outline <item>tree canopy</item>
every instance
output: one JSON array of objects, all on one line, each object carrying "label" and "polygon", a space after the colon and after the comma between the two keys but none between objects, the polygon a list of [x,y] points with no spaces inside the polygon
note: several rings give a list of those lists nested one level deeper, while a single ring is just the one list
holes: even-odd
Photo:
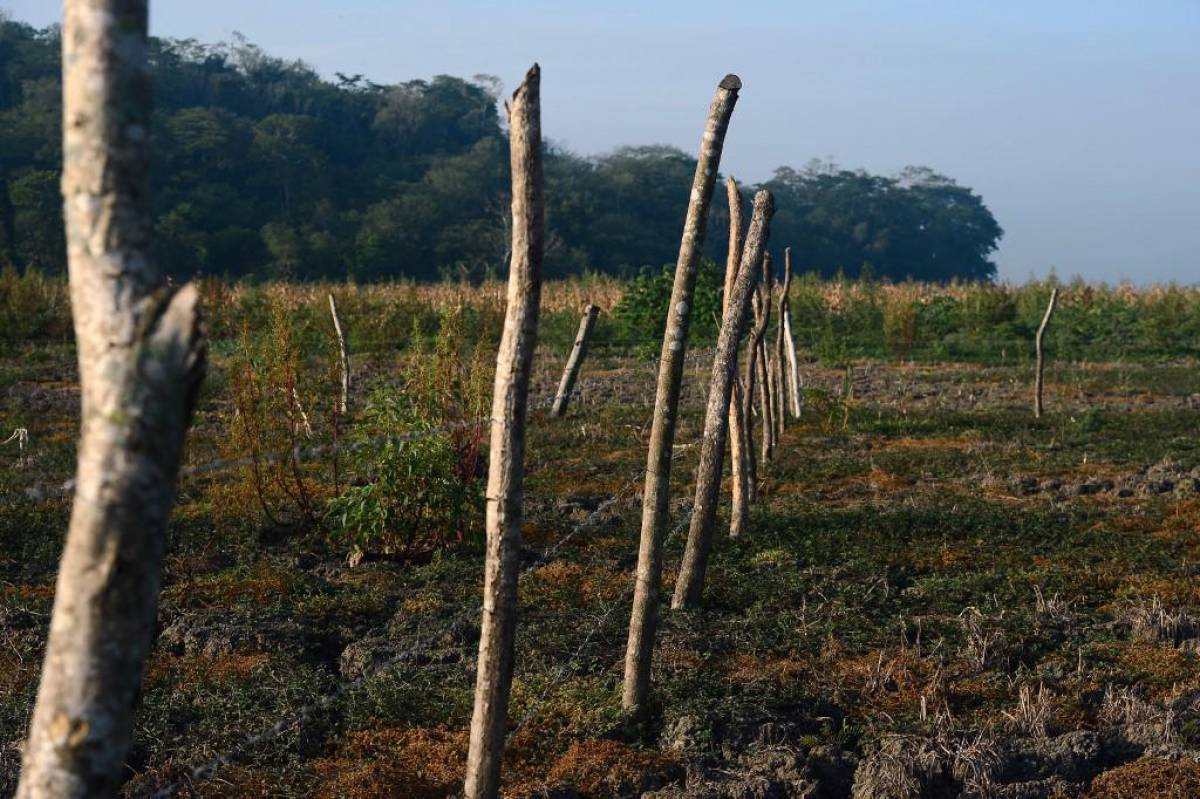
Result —
[{"label": "tree canopy", "polygon": [[[339,73],[329,81],[303,63],[273,57],[238,35],[231,42],[212,45],[190,40],[152,39],[156,102],[152,175],[155,245],[162,267],[179,278],[194,275],[376,279],[402,276],[421,279],[505,271],[508,253],[508,163],[506,134],[497,108],[499,80],[486,75],[465,79],[444,75],[387,86]],[[912,166],[889,178],[815,162],[800,170],[781,166],[763,186],[777,196],[773,245],[792,245],[799,270],[856,275],[868,264],[876,276],[898,279],[992,279],[996,271],[989,258],[1003,232],[978,195],[928,168]],[[593,270],[623,275],[674,260],[695,163],[693,156],[669,146],[627,146],[596,158],[546,144],[547,272],[553,276]],[[39,29],[0,16],[0,262],[57,273],[66,265],[58,182],[61,163],[60,35],[57,28]],[[727,213],[722,196],[714,205],[706,254],[722,261]]]}]

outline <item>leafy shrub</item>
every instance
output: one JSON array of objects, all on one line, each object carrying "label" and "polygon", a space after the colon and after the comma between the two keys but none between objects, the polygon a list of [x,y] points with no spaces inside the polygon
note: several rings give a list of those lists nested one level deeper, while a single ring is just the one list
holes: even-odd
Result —
[{"label": "leafy shrub", "polygon": [[332,539],[349,550],[352,562],[366,555],[405,556],[479,538],[482,528],[483,439],[488,426],[486,412],[492,373],[490,347],[466,343],[466,328],[473,320],[462,308],[448,313],[442,320],[435,337],[429,341],[418,330],[413,332],[414,350],[406,367],[402,393],[384,387],[374,392],[355,435],[360,445],[351,452],[351,468],[356,483],[328,502],[327,517],[332,523]]},{"label": "leafy shrub", "polygon": [[463,475],[460,453],[451,434],[414,417],[410,403],[388,392],[375,393],[366,413],[364,431],[407,430],[406,434],[386,437],[381,445],[358,448],[353,466],[362,472],[370,472],[368,481],[351,486],[328,503],[328,517],[333,523],[333,539],[348,548],[353,562],[365,555],[401,556],[443,547],[452,541],[463,542],[478,532],[482,502],[481,482],[476,475]]},{"label": "leafy shrub", "polygon": [[[606,342],[625,345],[644,355],[656,354],[662,342],[674,280],[675,264],[668,264],[657,270],[648,267],[632,280],[613,311],[613,337],[617,340]],[[722,267],[710,259],[703,258],[698,263],[689,330],[689,342],[706,344],[714,342],[719,328],[724,277]]]},{"label": "leafy shrub", "polygon": [[[320,461],[301,463],[301,448],[336,443],[340,425],[336,400],[340,389],[334,371],[307,369],[291,316],[282,304],[270,304],[266,312],[267,326],[255,337],[246,327],[231,360],[232,411],[228,420],[229,457],[249,458],[245,483],[254,489],[254,498],[268,521],[277,528],[316,527],[321,517],[319,497],[329,482],[322,477]],[[332,363],[334,345],[330,339],[329,358]],[[336,476],[337,459],[331,465]]]}]

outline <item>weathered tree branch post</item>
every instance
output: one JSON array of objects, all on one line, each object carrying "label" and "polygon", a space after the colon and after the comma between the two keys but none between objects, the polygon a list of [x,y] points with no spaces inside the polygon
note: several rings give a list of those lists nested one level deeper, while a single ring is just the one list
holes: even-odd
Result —
[{"label": "weathered tree branch post", "polygon": [[787,247],[785,251],[785,275],[783,292],[781,304],[781,321],[787,366],[787,394],[791,413],[794,419],[799,419],[801,415],[800,396],[800,385],[798,367],[798,361],[791,324],[790,305],[790,287],[792,272],[791,247]]},{"label": "weathered tree branch post", "polygon": [[[747,354],[745,374],[745,387],[743,411],[744,437],[746,449],[747,485],[749,500],[753,503],[757,498],[757,461],[754,451],[754,436],[753,407],[755,398],[759,358],[768,320],[762,312],[761,285],[752,297],[754,325],[748,338]],[[736,537],[739,532],[731,528],[731,536]],[[764,254],[764,262],[770,258],[769,254]]]},{"label": "weathered tree branch post", "polygon": [[537,334],[544,249],[544,218],[542,144],[540,116],[540,67],[535,63],[513,95],[509,116],[512,187],[512,250],[505,322],[498,353],[493,398],[486,514],[487,538],[480,642],[473,714],[464,791],[467,799],[494,799],[498,794],[513,666],[523,498],[523,480],[528,387]]},{"label": "weathered tree branch post", "polygon": [[760,411],[762,427],[761,462],[765,464],[773,457],[775,448],[775,425],[774,421],[769,353],[766,344],[765,333],[769,327],[770,321],[773,291],[773,271],[771,255],[765,254],[762,264],[763,274],[760,305],[764,336],[758,339],[758,376]]},{"label": "weathered tree branch post", "polygon": [[342,416],[346,415],[348,411],[351,376],[347,339],[344,333],[334,296],[331,292],[328,297],[332,319],[339,347],[341,390],[339,405],[339,411]]},{"label": "weathered tree branch post", "polygon": [[790,247],[786,247],[784,253],[784,274],[778,301],[778,317],[775,349],[776,377],[776,418],[778,434],[780,438],[786,426],[785,420],[792,400],[791,383],[788,375],[789,369],[786,341],[788,334],[786,319],[788,315],[788,297],[790,289],[792,260]]},{"label": "weathered tree branch post", "polygon": [[[736,349],[733,356],[734,379],[729,406],[729,443],[731,466],[731,494],[730,535],[736,538],[748,524],[750,499],[747,458],[752,462],[753,457],[745,442],[745,424],[743,416],[743,396],[737,376],[737,354]],[[731,175],[726,182],[728,204],[730,215],[728,247],[722,314],[727,310],[739,270],[743,244],[741,195],[735,180]]]},{"label": "weathered tree branch post", "polygon": [[1036,364],[1035,395],[1034,409],[1035,418],[1041,418],[1043,411],[1044,359],[1043,346],[1043,340],[1044,334],[1056,306],[1058,294],[1058,287],[1053,287],[1046,310],[1035,336]]},{"label": "weathered tree branch post", "polygon": [[589,303],[585,309],[566,365],[552,406],[551,417],[560,417],[565,414],[583,361],[586,356],[588,340],[593,329],[599,312],[598,306]]},{"label": "weathered tree branch post", "polygon": [[649,690],[650,668],[660,602],[663,540],[666,532],[669,494],[669,480],[677,410],[698,260],[726,131],[741,85],[739,77],[729,74],[720,82],[708,112],[684,226],[661,353],[651,434],[648,450],[638,563],[626,656],[622,703],[624,710],[632,716],[644,711]]},{"label": "weathered tree branch post", "polygon": [[167,520],[173,504],[183,442],[204,370],[205,348],[195,287],[169,288],[151,259],[148,167],[151,85],[147,54],[147,0],[66,0],[63,33],[63,192],[70,286],[81,386],[81,427],[74,501],[58,578],[43,669],[16,794],[21,798],[114,796],[123,778],[140,686],[154,631]]},{"label": "weathered tree branch post", "polygon": [[736,372],[736,354],[750,308],[750,299],[758,278],[758,264],[769,236],[769,224],[774,211],[773,196],[767,191],[760,191],[756,196],[749,230],[731,301],[724,313],[715,354],[706,410],[705,425],[697,477],[697,485],[688,538],[673,595],[672,608],[694,607],[700,601],[712,538],[723,462],[731,392]]}]

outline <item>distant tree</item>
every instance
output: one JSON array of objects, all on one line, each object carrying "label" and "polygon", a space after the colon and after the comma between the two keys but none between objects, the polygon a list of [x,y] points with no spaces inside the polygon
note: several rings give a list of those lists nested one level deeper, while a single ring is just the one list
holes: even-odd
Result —
[{"label": "distant tree", "polygon": [[[506,272],[509,254],[507,135],[496,108],[502,85],[494,75],[477,75],[470,80],[442,75],[382,87],[358,74],[324,79],[305,63],[273,57],[238,33],[227,43],[151,38],[147,53],[158,87],[151,180],[156,252],[165,271],[179,278],[202,272],[236,277],[248,274],[377,279],[403,275],[419,279]],[[882,278],[987,279],[996,271],[989,258],[1002,232],[978,196],[926,167],[910,167],[892,178],[845,170],[827,159],[811,161],[801,169],[781,168],[762,186],[743,186],[747,194],[764,187],[776,195],[775,240],[794,247],[800,269],[856,275],[868,261]],[[626,275],[673,260],[694,163],[693,156],[668,145],[624,147],[591,159],[545,142],[546,225],[545,275],[554,276],[591,270]],[[46,191],[61,170],[59,33],[0,18],[0,259],[54,271],[65,269],[61,214],[45,209]],[[729,215],[722,195],[711,205],[709,223],[724,228]],[[723,262],[726,243],[715,236],[704,245],[703,256]]]}]

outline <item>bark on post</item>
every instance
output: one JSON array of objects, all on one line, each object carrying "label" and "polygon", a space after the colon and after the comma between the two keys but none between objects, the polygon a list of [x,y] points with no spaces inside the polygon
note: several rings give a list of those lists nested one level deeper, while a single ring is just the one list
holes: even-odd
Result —
[{"label": "bark on post", "polygon": [[688,538],[672,601],[672,609],[697,606],[701,596],[715,518],[725,446],[731,391],[736,373],[736,354],[750,308],[750,299],[758,278],[758,264],[769,236],[769,223],[774,211],[772,194],[761,190],[756,197],[746,244],[730,304],[724,313],[715,354],[706,410],[705,425],[697,477],[697,485]]},{"label": "bark on post", "polygon": [[154,630],[167,519],[173,503],[181,451],[204,368],[204,345],[194,285],[170,290],[151,259],[148,172],[151,87],[147,55],[147,0],[66,0],[63,33],[63,195],[71,296],[81,384],[81,426],[74,501],[59,572],[44,664],[17,791],[19,798],[114,796],[125,774],[124,760],[131,740],[135,705]]},{"label": "bark on post", "polygon": [[347,415],[351,380],[351,376],[347,340],[344,333],[334,296],[331,292],[328,297],[332,319],[339,346],[341,389],[339,411],[342,416]]},{"label": "bark on post", "polygon": [[[752,461],[753,457],[745,442],[745,422],[743,416],[743,394],[737,376],[737,354],[736,349],[733,356],[733,370],[735,375],[729,406],[729,443],[731,467],[731,494],[730,535],[735,538],[748,524],[750,497],[747,458]],[[727,309],[739,269],[743,245],[741,195],[735,180],[731,175],[726,182],[728,207],[730,212],[729,239],[722,312]]]},{"label": "bark on post", "polygon": [[1034,406],[1035,418],[1041,418],[1043,411],[1044,356],[1043,349],[1043,336],[1052,315],[1056,307],[1058,288],[1053,287],[1046,311],[1037,331],[1035,339],[1036,363],[1035,398]]},{"label": "bark on post", "polygon": [[535,63],[513,95],[509,115],[512,186],[512,250],[505,322],[498,353],[493,397],[486,516],[487,537],[481,629],[474,704],[464,791],[467,799],[490,799],[497,797],[513,666],[517,590],[521,535],[527,397],[537,333],[544,248],[544,214],[540,111],[540,67]]},{"label": "bark on post", "polygon": [[599,312],[598,306],[589,303],[585,308],[574,343],[558,387],[551,412],[551,417],[560,417],[565,414],[583,361],[586,356],[588,340],[593,329]]},{"label": "bark on post", "polygon": [[726,131],[741,85],[739,77],[729,74],[721,81],[710,106],[702,138],[676,269],[660,360],[650,441],[648,449],[638,563],[626,656],[622,704],[627,713],[635,715],[643,711],[648,697],[651,660],[660,602],[663,539],[666,531],[669,494],[669,480],[677,410],[698,260]]}]

